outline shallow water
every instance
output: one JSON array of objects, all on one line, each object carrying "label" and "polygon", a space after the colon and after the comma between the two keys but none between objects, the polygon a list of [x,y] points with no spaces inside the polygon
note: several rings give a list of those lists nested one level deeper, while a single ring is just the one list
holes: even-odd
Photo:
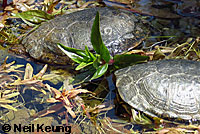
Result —
[{"label": "shallow water", "polygon": [[[188,0],[184,0],[180,2],[179,0],[167,0],[163,1],[147,0],[139,0],[135,3],[121,3],[117,2],[103,1],[109,6],[115,6],[123,8],[127,8],[131,11],[141,14],[145,17],[151,21],[153,27],[160,29],[167,29],[164,31],[162,31],[162,35],[169,36],[175,36],[183,38],[192,37],[198,37],[200,34],[200,19],[199,21],[200,16],[199,1]],[[2,63],[6,56],[9,56],[7,62],[16,61],[16,64],[21,64],[25,65],[30,62],[34,70],[34,74],[38,73],[42,68],[45,64],[40,63],[32,61],[28,61],[24,58],[20,58],[13,54],[8,52],[6,48],[0,50],[0,63]],[[107,91],[102,91],[102,93],[97,95],[104,99],[99,99],[95,100],[93,97],[86,102],[93,103],[100,102],[107,103],[109,108],[109,106],[114,107],[113,101],[115,97],[115,93],[114,91],[115,87],[112,81],[111,77],[109,77],[108,84],[110,89],[107,89]],[[79,120],[78,118],[76,124],[69,115],[69,125],[74,125],[73,131],[79,133],[83,129],[89,129],[84,132],[91,133],[97,131],[89,121],[88,118],[83,121],[81,120],[86,116],[81,116]],[[56,114],[63,114],[64,109],[61,110],[55,114],[51,114],[47,120],[51,120],[51,123],[47,125],[57,125],[64,124],[65,117]],[[115,113],[115,109],[112,108],[111,110],[108,110],[106,114],[102,112],[101,115],[97,115],[98,121],[106,116],[112,119],[119,119]],[[41,104],[37,102],[35,105],[25,105],[30,109],[34,109],[39,111],[47,108],[50,104]],[[45,83],[49,83],[52,86],[58,89],[62,86],[62,81],[58,84],[55,85],[50,82],[45,81]],[[31,97],[31,99],[38,99],[41,101],[44,96],[40,97]],[[26,98],[30,96],[35,93],[28,91],[24,93],[30,93],[31,95],[23,96]],[[47,73],[49,73],[52,67],[49,67]],[[30,103],[28,98],[26,103]],[[137,129],[141,129],[136,126],[134,127]],[[20,69],[25,70],[25,67]],[[42,95],[37,93],[36,93],[36,95]],[[79,125],[76,125],[78,121]],[[95,87],[92,85],[91,88]],[[114,122],[113,125],[115,128]],[[89,124],[87,127],[87,123]]]}]

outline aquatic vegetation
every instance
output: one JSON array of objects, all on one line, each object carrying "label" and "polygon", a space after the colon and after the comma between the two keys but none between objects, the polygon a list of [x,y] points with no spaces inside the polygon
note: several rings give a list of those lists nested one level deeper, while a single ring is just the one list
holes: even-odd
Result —
[{"label": "aquatic vegetation", "polygon": [[[156,47],[156,50],[153,50],[153,54],[154,55],[150,56],[150,59],[156,60],[161,59],[183,59],[194,60],[198,60],[199,62],[200,57],[199,53],[199,49],[198,47],[200,43],[199,41],[199,37],[195,38],[197,39],[191,38],[187,38],[189,39],[185,42],[181,44],[177,44],[176,47],[172,48],[174,47]],[[147,52],[150,53],[152,52]]]},{"label": "aquatic vegetation", "polygon": [[[69,85],[65,83],[65,86],[59,90],[56,89],[47,84],[42,83],[44,80],[48,80],[55,79],[55,77],[59,77],[56,73],[46,74],[45,73],[47,69],[47,65],[44,66],[38,73],[34,75],[33,72],[33,68],[30,63],[26,63],[25,71],[18,70],[18,68],[23,67],[23,65],[12,65],[16,62],[12,62],[7,64],[5,59],[4,63],[0,66],[1,89],[0,94],[0,107],[1,107],[17,111],[17,108],[16,108],[9,104],[10,103],[16,103],[18,100],[17,96],[23,97],[22,96],[22,94],[27,90],[31,90],[39,92],[41,92],[45,95],[47,95],[47,92],[50,93],[50,98],[48,97],[45,102],[54,104],[44,110],[39,112],[32,116],[33,118],[45,116],[45,115],[59,111],[61,108],[65,107],[66,109],[66,113],[69,113],[75,119],[76,115],[72,108],[76,105],[82,107],[84,112],[84,110],[85,106],[82,100],[78,95],[79,94],[89,94],[95,94],[85,89],[74,89],[72,85],[70,87]],[[86,110],[86,115],[90,116]],[[16,73],[12,73],[8,75],[11,71]],[[21,74],[22,73],[23,73],[24,72],[23,78]],[[21,104],[24,105],[25,101]],[[15,98],[13,99],[11,101],[11,98]]]},{"label": "aquatic vegetation", "polygon": [[[47,84],[44,84],[43,81],[57,78],[58,74],[45,74],[47,68],[47,64],[37,75],[33,75],[33,67],[29,64],[26,65],[24,77],[21,77],[15,74],[7,77],[5,73],[15,72],[19,73],[24,71],[16,70],[22,65],[14,65],[14,61],[10,64],[5,64],[0,67],[0,77],[2,81],[0,85],[1,89],[0,94],[0,107],[2,107],[13,110],[18,110],[11,105],[16,102],[16,99],[21,93],[14,88],[22,85],[25,86],[23,90],[32,90],[41,92],[45,94],[50,91],[51,95],[46,101],[53,104],[46,109],[35,114],[35,117],[42,117],[48,115],[48,114],[57,112],[65,106],[65,113],[67,123],[67,112],[74,118],[81,115],[86,115],[84,119],[90,119],[94,124],[94,127],[98,128],[98,131],[102,133],[106,133],[105,129],[112,132],[122,133],[121,128],[122,128],[129,123],[123,123],[122,120],[113,120],[107,117],[101,118],[91,115],[99,114],[103,111],[107,111],[113,108],[114,106],[107,107],[103,104],[92,107],[86,105],[82,98],[77,95],[80,94],[93,94],[93,93],[85,89],[69,87],[65,88],[57,89]],[[88,73],[80,79],[81,82],[98,78],[117,69],[125,67],[147,59],[147,58],[139,56],[141,55],[149,55],[150,59],[178,58],[182,58],[195,60],[199,60],[200,52],[198,48],[199,42],[199,38],[195,39],[190,39],[186,42],[174,47],[154,47],[157,49],[150,52],[136,52],[132,51],[126,54],[118,55],[111,57],[104,46],[98,28],[94,26],[92,36],[91,38],[96,54],[90,52],[86,46],[84,51],[70,48],[65,48],[60,45],[68,56],[72,58],[78,65],[75,70]],[[42,10],[33,10],[34,8],[26,3],[22,2],[15,3],[14,7],[10,7],[10,10],[14,13],[18,7],[27,8],[25,12],[17,13],[14,17],[19,17],[28,25],[36,24],[37,25],[52,18],[57,14],[62,14],[65,8],[69,8],[69,5],[58,9],[54,8],[58,1],[52,3],[46,1],[47,3],[43,2],[43,6]],[[155,127],[154,130],[149,133],[183,132],[195,132],[199,131],[199,126],[178,126],[170,129],[162,119],[153,119],[155,124],[156,121],[160,126]],[[0,40],[1,43],[7,42],[11,44],[19,42],[15,35],[8,30],[1,29],[0,34],[1,35]],[[135,111],[132,111],[132,122],[139,124],[149,124],[149,121],[146,117]],[[138,133],[132,128],[124,133]],[[74,110],[76,104],[82,109],[78,112]],[[5,26],[6,19],[2,19],[1,27]],[[87,120],[80,123],[87,125],[89,121]],[[83,7],[81,7],[74,10],[79,10]],[[17,12],[22,12],[19,8]],[[93,122],[97,120],[101,123]],[[88,3],[82,6],[87,6]],[[98,25],[97,20],[95,25]],[[7,14],[4,18],[8,17]],[[73,3],[75,1],[69,1]],[[79,74],[75,79],[79,77]]]},{"label": "aquatic vegetation", "polygon": [[34,26],[42,23],[43,22],[47,21],[53,18],[54,16],[47,13],[43,11],[39,10],[29,10],[31,11],[27,11],[15,14],[12,14],[12,16],[19,18],[21,18],[24,22],[30,26]]},{"label": "aquatic vegetation", "polygon": [[19,39],[16,37],[19,37],[15,34],[18,32],[14,31],[14,29],[17,30],[13,27],[12,29],[8,28],[0,28],[0,44],[3,44],[4,47],[5,44],[3,43],[9,44],[13,44],[11,45],[15,44],[18,44],[19,43]]},{"label": "aquatic vegetation", "polygon": [[144,56],[133,54],[126,54],[116,55],[112,57],[103,42],[102,39],[100,31],[100,17],[98,11],[95,18],[95,19],[93,23],[91,35],[91,41],[93,48],[96,53],[96,54],[91,53],[85,45],[85,50],[81,50],[73,48],[67,47],[59,43],[58,42],[58,47],[69,57],[75,62],[79,64],[75,69],[75,70],[79,70],[84,68],[89,68],[87,72],[88,72],[87,76],[86,76],[80,80],[80,82],[84,82],[84,81],[96,79],[100,77],[106,73],[109,67],[109,65],[113,65],[113,70],[115,70],[121,68],[144,61],[148,59],[148,56]]},{"label": "aquatic vegetation", "polygon": [[2,90],[0,93],[0,97],[1,95],[0,100],[0,107],[6,108],[9,109],[16,111],[17,111],[17,109],[10,105],[8,104],[10,103],[14,103],[18,101],[14,100],[10,100],[10,99],[19,95],[20,93],[15,91],[14,93],[12,90]]},{"label": "aquatic vegetation", "polygon": [[[39,91],[45,94],[46,94],[46,91],[40,87],[44,86],[43,85],[42,80],[43,82],[42,77],[46,71],[47,67],[47,65],[45,65],[41,71],[37,74],[33,76],[33,69],[32,67],[28,62],[25,69],[24,79],[21,79],[19,76],[15,75],[13,76],[17,78],[14,82],[9,84],[11,86],[27,85],[26,86],[26,88],[24,88],[24,92],[26,89],[30,89],[29,88],[33,90]],[[41,86],[38,86],[39,85]]]},{"label": "aquatic vegetation", "polygon": [[[82,100],[78,95],[79,94],[86,94],[84,93],[95,94],[85,89],[79,89],[81,88],[74,89],[71,85],[71,89],[68,89],[62,88],[59,90],[56,89],[52,87],[47,84],[45,84],[45,86],[51,93],[53,97],[48,98],[46,101],[46,102],[51,103],[56,103],[58,104],[56,104],[51,106],[47,109],[44,110],[40,112],[35,114],[33,117],[41,117],[47,115],[51,113],[54,113],[58,111],[62,108],[65,107],[67,111],[65,112],[68,113],[74,118],[77,116],[73,110],[74,105],[81,106],[85,111],[84,107],[85,108],[84,104]],[[86,111],[86,116],[87,114],[89,118],[90,116]],[[62,103],[59,103],[56,102],[60,102]],[[61,90],[63,91],[60,91]]]},{"label": "aquatic vegetation", "polygon": [[[86,7],[90,5],[98,5],[98,2],[92,1],[87,2],[79,1],[74,0],[69,2],[59,1],[53,1],[49,0],[36,2],[33,0],[14,0],[8,4],[6,0],[3,1],[5,1],[3,7],[3,11],[0,15],[0,43],[2,44],[6,43],[7,44],[19,44],[21,38],[27,34],[23,34],[31,27],[37,26],[31,30],[30,32],[31,32],[36,29],[38,25],[40,25],[42,22],[47,21],[53,18],[57,15],[58,15],[62,14],[66,12],[70,13],[79,10],[81,10]],[[23,23],[15,18],[20,18],[25,22]],[[16,26],[11,26],[9,25],[13,24]],[[72,4],[74,7],[78,7],[77,8],[73,8]]]},{"label": "aquatic vegetation", "polygon": [[20,66],[21,65],[15,66],[11,66],[15,63],[13,62],[7,64],[6,62],[8,57],[4,60],[4,62],[0,67],[0,80],[1,78],[0,83],[0,107],[2,107],[16,111],[18,110],[9,104],[10,103],[14,103],[18,100],[12,98],[19,96],[18,95],[20,94],[17,90],[16,88],[9,88],[9,86],[8,86],[10,82],[14,81],[14,79],[8,75],[8,73],[13,72],[21,72],[20,70],[16,70],[19,68],[23,66],[24,65]]},{"label": "aquatic vegetation", "polygon": [[[83,7],[87,7],[90,4],[99,4],[96,2],[82,2],[79,6],[77,5],[75,6],[77,7],[81,6],[79,7],[81,8],[69,9],[68,8],[74,4],[78,4],[76,2],[76,1],[65,2],[55,1],[47,1],[36,3],[35,3],[32,1],[27,5],[25,2],[20,4],[18,2],[13,4],[16,7],[14,8],[10,8],[13,10],[17,8],[17,12],[13,12],[12,15],[14,17],[21,18],[24,22],[30,26],[35,26],[42,23],[42,22],[47,21],[53,18],[57,15],[60,15],[66,13],[64,12],[68,12],[70,13],[79,10],[83,9]],[[6,8],[9,9],[9,8],[10,7]],[[67,8],[68,10],[66,10]],[[39,8],[41,9],[38,9]],[[23,12],[20,12],[21,11]]]}]

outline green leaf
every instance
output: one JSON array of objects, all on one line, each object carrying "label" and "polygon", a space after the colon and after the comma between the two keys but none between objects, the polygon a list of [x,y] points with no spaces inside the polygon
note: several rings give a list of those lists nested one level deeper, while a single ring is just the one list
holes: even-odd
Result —
[{"label": "green leaf", "polygon": [[75,69],[75,70],[79,70],[83,68],[92,64],[94,63],[92,62],[90,62],[88,63],[83,62],[79,64]]},{"label": "green leaf", "polygon": [[[71,48],[71,47],[68,47],[60,43],[57,44],[60,49],[62,48],[62,49],[64,49],[64,50],[62,50],[64,53],[65,51],[70,52],[76,54],[82,57],[85,57],[87,56],[84,50],[80,50],[81,49]],[[61,48],[60,47],[61,47]]]},{"label": "green leaf", "polygon": [[73,48],[67,47],[59,43],[57,44],[60,49],[70,58],[75,62],[81,64],[81,63],[86,61],[88,60],[84,58],[87,57],[87,55],[86,55],[84,50],[81,50]]},{"label": "green leaf", "polygon": [[87,46],[85,46],[85,54],[88,55],[90,60],[93,61],[96,59],[96,58],[93,53],[90,52]]},{"label": "green leaf", "polygon": [[93,63],[93,67],[96,69],[99,67],[100,63],[100,55],[96,54],[96,58]]},{"label": "green leaf", "polygon": [[77,85],[82,83],[85,82],[89,81],[91,79],[95,72],[96,71],[95,68],[91,67],[93,66],[88,66],[88,70],[84,72],[82,72],[76,75],[73,82],[72,83],[73,85]]},{"label": "green leaf", "polygon": [[28,10],[30,11],[26,11],[19,13],[15,14],[13,13],[11,14],[15,17],[18,17],[25,21],[27,23],[31,22],[33,23],[40,24],[42,22],[47,21],[54,18],[54,16],[47,13],[43,11],[39,10]]},{"label": "green leaf", "polygon": [[149,57],[147,56],[143,56],[135,54],[124,54],[120,55],[115,55],[114,58],[114,65],[117,69],[119,68],[123,68],[137,63],[142,62],[149,59]]},{"label": "green leaf", "polygon": [[108,67],[108,63],[107,63],[103,65],[98,68],[91,79],[91,80],[96,79],[100,77],[104,74],[105,74],[106,70],[107,72]]},{"label": "green leaf", "polygon": [[108,50],[104,44],[102,40],[102,39],[100,31],[100,21],[99,12],[97,12],[95,19],[93,23],[91,34],[91,42],[93,46],[93,48],[96,52],[96,53],[100,55],[103,60],[107,63],[109,62],[111,58],[110,54]]}]

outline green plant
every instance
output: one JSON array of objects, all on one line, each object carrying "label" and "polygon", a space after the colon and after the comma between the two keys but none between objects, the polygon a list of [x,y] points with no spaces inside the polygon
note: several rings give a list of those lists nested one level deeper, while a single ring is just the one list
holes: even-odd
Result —
[{"label": "green plant", "polygon": [[82,81],[88,80],[92,80],[100,77],[107,72],[109,65],[112,66],[113,70],[114,70],[128,66],[148,59],[148,56],[144,56],[133,54],[129,54],[115,55],[113,58],[110,54],[108,50],[104,44],[100,33],[100,21],[99,12],[97,12],[92,28],[91,35],[91,41],[94,51],[95,49],[96,54],[91,53],[88,48],[89,47],[85,46],[85,50],[82,50],[74,48],[67,47],[59,43],[58,42],[58,47],[69,57],[75,62],[79,64],[75,69],[76,70],[86,69],[87,71],[82,74],[83,78],[78,78],[80,76],[76,77],[81,80]]},{"label": "green plant", "polygon": [[45,12],[46,11],[36,10],[28,10],[30,11],[26,11],[19,13],[15,13],[17,14],[12,13],[12,16],[19,18],[21,18],[24,22],[30,26],[36,26],[42,23],[43,22],[47,21],[54,18],[54,16]]}]

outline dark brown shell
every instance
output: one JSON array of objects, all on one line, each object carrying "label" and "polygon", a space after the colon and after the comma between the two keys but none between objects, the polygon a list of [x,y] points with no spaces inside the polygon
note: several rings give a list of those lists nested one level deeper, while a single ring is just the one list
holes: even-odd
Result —
[{"label": "dark brown shell", "polygon": [[127,50],[132,47],[135,43],[139,43],[148,35],[149,31],[143,23],[139,17],[130,12],[124,10],[102,7],[100,8],[92,8],[56,17],[56,18],[44,23],[35,31],[26,37],[22,42],[25,47],[27,52],[34,58],[45,62],[65,64],[69,59],[63,56],[66,55],[57,47],[56,43],[61,43],[69,47],[73,47],[79,49],[84,49],[86,44],[92,50],[92,46],[90,40],[91,29],[97,10],[100,14],[100,27],[103,41],[111,53],[113,55]]}]

